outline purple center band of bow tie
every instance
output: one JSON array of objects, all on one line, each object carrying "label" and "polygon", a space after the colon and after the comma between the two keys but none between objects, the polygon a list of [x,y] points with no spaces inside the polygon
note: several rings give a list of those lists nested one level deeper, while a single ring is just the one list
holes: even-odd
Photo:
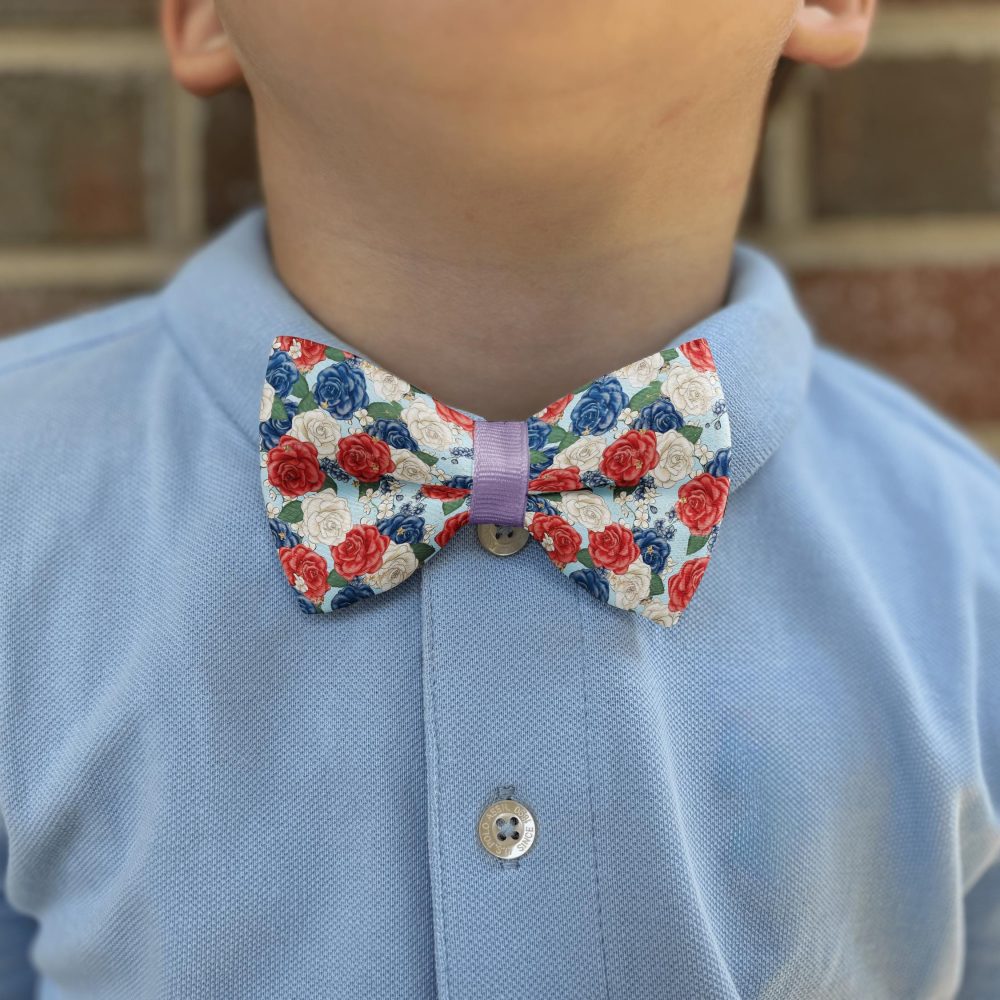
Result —
[{"label": "purple center band of bow tie", "polygon": [[523,526],[526,504],[529,463],[527,421],[493,421],[475,420],[474,425],[473,450],[473,482],[470,500],[470,524],[488,523]]}]

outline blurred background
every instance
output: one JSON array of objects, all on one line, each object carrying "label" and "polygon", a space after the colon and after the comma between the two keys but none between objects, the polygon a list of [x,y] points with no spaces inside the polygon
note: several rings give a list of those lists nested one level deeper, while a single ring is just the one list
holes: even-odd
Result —
[{"label": "blurred background", "polygon": [[[774,254],[788,270],[821,337],[906,383],[1000,457],[1000,0],[882,0],[868,54],[859,65],[829,73],[797,67],[770,115],[740,235]],[[246,94],[227,94],[203,103],[186,96],[170,82],[156,29],[156,0],[0,0],[0,335],[160,284],[193,248],[258,197],[251,111]]]}]

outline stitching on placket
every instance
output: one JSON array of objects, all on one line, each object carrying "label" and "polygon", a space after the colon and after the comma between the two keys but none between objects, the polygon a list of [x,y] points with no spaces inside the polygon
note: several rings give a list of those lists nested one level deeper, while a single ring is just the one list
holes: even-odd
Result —
[{"label": "stitching on placket", "polygon": [[588,802],[590,818],[591,854],[597,904],[598,924],[605,997],[610,998],[610,990],[599,871],[597,862],[596,841],[596,818],[591,767],[590,715],[587,673],[587,665],[589,658],[583,655],[586,631],[582,604],[584,599],[593,600],[592,596],[584,592],[582,588],[576,588],[576,600],[580,627],[578,632],[581,654],[578,660],[583,678],[584,718],[584,731]]},{"label": "stitching on placket", "polygon": [[441,755],[438,735],[437,702],[437,663],[432,640],[433,628],[433,587],[428,575],[425,571],[422,575],[422,585],[426,594],[429,621],[424,620],[425,640],[424,654],[427,659],[430,678],[428,689],[431,712],[431,729],[433,742],[434,778],[433,796],[435,805],[434,816],[435,850],[440,888],[441,933],[443,970],[438,979],[443,985],[443,995],[441,1000],[447,1000],[450,995],[450,973],[448,933],[447,890],[441,843],[440,759]]}]

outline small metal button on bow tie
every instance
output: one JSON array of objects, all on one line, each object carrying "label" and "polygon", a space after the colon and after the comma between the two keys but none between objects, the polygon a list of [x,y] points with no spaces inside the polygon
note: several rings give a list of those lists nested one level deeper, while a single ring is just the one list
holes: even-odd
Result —
[{"label": "small metal button on bow tie", "polygon": [[539,542],[557,569],[598,599],[665,627],[675,624],[703,579],[729,495],[730,424],[720,378],[707,339],[690,339],[593,380],[523,421],[483,421],[440,401],[364,357],[316,341],[277,336],[267,361],[260,408],[260,464],[263,498],[280,565],[302,611],[327,613],[389,590],[406,580],[468,523],[475,524],[482,547],[497,556],[519,550],[529,536]]}]

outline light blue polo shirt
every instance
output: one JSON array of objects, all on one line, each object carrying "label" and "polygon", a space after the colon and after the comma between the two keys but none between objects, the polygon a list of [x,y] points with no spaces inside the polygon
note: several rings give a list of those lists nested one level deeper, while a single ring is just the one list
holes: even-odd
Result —
[{"label": "light blue polo shirt", "polygon": [[[592,1000],[935,1000],[1000,996],[1000,468],[951,424],[894,382],[818,343],[780,268],[759,249],[737,243],[726,304],[674,339],[708,338],[727,394],[733,441],[732,492],[709,570],[693,601],[673,629],[606,605],[560,575],[537,542],[499,558],[464,529],[424,568],[390,591],[330,614],[303,615],[276,557],[258,482],[258,411],[264,370],[274,336],[296,335],[351,349],[307,314],[276,278],[268,256],[263,212],[255,210],[196,255],[162,292],[0,342],[0,452],[5,520],[0,561],[0,804],[4,904],[0,921],[0,997],[85,998]],[[536,820],[535,843],[516,861],[489,854],[477,834],[481,813],[502,798],[516,799]]]}]

